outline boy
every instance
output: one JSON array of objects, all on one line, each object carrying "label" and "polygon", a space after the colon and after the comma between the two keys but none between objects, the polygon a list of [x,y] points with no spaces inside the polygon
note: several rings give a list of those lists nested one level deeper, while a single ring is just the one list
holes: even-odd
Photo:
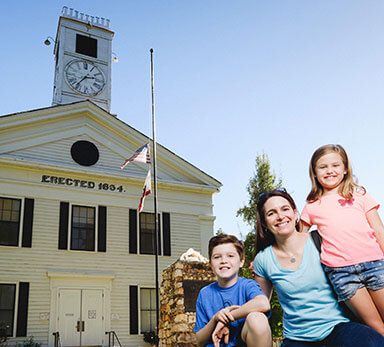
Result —
[{"label": "boy", "polygon": [[199,346],[212,346],[219,347],[221,342],[231,346],[241,345],[242,340],[248,347],[270,347],[273,343],[267,317],[264,313],[270,310],[269,301],[255,281],[238,276],[238,272],[244,263],[244,248],[242,243],[233,235],[220,234],[211,238],[209,242],[209,259],[212,270],[217,277],[217,281],[201,289],[196,304],[196,323],[194,328]]}]

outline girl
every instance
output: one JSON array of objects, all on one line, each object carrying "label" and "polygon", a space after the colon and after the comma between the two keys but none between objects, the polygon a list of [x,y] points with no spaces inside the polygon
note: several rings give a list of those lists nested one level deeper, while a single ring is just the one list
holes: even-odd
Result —
[{"label": "girl", "polygon": [[304,231],[308,230],[312,225],[316,225],[323,240],[321,248],[321,261],[338,297],[338,301],[344,301],[351,310],[368,325],[384,336],[384,253],[384,226],[377,212],[379,206],[366,191],[353,180],[351,165],[346,152],[341,145],[326,145],[317,149],[312,156],[310,166],[310,176],[312,184],[312,189],[307,198],[307,202],[301,216]]}]

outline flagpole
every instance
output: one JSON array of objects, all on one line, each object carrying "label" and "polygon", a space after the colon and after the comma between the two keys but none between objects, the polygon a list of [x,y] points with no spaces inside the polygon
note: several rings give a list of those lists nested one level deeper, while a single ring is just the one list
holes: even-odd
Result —
[{"label": "flagpole", "polygon": [[155,276],[156,298],[156,331],[158,337],[159,335],[159,291],[158,268],[158,255],[159,243],[157,209],[158,211],[157,200],[157,176],[156,153],[156,137],[155,114],[155,109],[154,86],[154,72],[153,55],[154,51],[152,47],[150,50],[151,58],[151,81],[152,103],[152,119],[153,141],[153,163],[154,185],[154,209],[155,221],[154,225],[155,239]]}]

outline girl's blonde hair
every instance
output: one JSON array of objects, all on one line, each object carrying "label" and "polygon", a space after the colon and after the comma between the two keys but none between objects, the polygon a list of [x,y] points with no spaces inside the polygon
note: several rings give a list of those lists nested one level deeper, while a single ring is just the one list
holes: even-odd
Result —
[{"label": "girl's blonde hair", "polygon": [[339,185],[338,189],[338,193],[344,197],[347,201],[351,200],[353,196],[353,192],[356,190],[361,190],[365,195],[365,189],[354,181],[351,164],[347,154],[345,150],[341,145],[335,144],[330,144],[319,147],[313,154],[310,163],[309,172],[312,185],[312,188],[310,192],[307,197],[307,202],[313,202],[319,199],[324,193],[324,189],[318,181],[315,174],[315,170],[317,162],[320,158],[326,154],[333,152],[339,154],[343,162],[346,173],[342,181]]}]

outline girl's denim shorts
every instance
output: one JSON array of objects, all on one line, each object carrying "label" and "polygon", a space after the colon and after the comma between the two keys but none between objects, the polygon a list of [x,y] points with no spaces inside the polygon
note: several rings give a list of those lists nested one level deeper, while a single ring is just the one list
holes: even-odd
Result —
[{"label": "girl's denim shorts", "polygon": [[323,265],[324,270],[332,284],[337,296],[339,302],[348,300],[353,297],[358,289],[364,287],[373,290],[384,289],[384,259],[374,261],[370,261],[354,265],[343,267],[330,267]]}]

